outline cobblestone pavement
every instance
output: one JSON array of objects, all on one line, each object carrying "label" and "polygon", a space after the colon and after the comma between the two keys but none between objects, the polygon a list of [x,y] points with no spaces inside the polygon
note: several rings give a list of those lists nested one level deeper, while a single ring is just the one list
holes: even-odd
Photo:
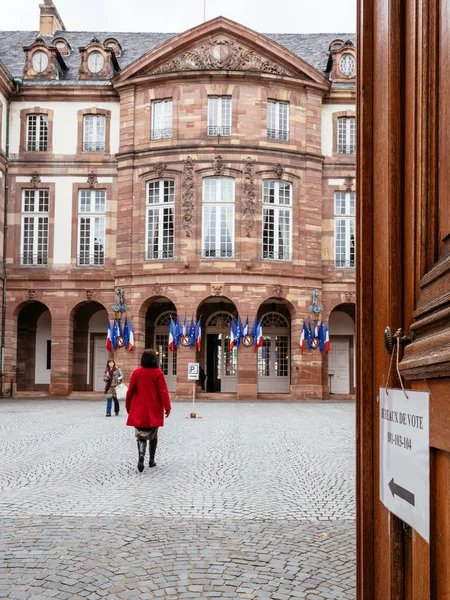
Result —
[{"label": "cobblestone pavement", "polygon": [[0,401],[0,598],[44,600],[50,598],[126,599],[243,598],[283,600],[355,599],[354,405],[350,403],[197,403],[198,419],[189,419],[190,404],[174,403],[173,412],[160,434],[155,467],[139,474],[136,468],[137,453],[133,429],[125,427],[125,415],[104,419],[104,404],[98,401]]}]

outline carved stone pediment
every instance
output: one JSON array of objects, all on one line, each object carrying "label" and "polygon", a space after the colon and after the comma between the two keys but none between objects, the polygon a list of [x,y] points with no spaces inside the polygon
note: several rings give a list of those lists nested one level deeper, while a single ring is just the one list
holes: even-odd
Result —
[{"label": "carved stone pediment", "polygon": [[217,37],[191,49],[160,65],[152,71],[152,74],[194,70],[232,70],[255,71],[283,75],[289,75],[284,68],[255,51],[244,46],[231,39]]}]

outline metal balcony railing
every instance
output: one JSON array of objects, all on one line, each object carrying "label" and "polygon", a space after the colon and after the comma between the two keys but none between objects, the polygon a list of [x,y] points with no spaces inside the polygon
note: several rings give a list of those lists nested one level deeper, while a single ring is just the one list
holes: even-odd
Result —
[{"label": "metal balcony railing", "polygon": [[277,252],[275,251],[263,251],[262,254],[262,259],[264,260],[279,261],[291,262],[292,260],[292,253],[289,253],[282,250],[281,250]]},{"label": "metal balcony railing", "polygon": [[208,126],[207,129],[207,135],[210,136],[231,136],[231,127],[229,126]]},{"label": "metal balcony railing", "polygon": [[105,260],[104,252],[90,253],[81,253],[77,255],[77,266],[91,266],[100,267],[104,266]]},{"label": "metal balcony railing", "polygon": [[267,129],[267,137],[269,140],[288,141],[289,139],[289,134],[287,131],[271,129]]},{"label": "metal balcony railing", "polygon": [[356,145],[345,145],[339,144],[338,147],[338,154],[348,155],[351,154],[356,154]]},{"label": "metal balcony railing", "polygon": [[83,151],[86,152],[104,152],[105,150],[105,142],[83,142]]},{"label": "metal balcony railing", "polygon": [[153,251],[149,250],[151,251],[147,251],[146,256],[145,255],[146,260],[173,260],[174,258],[174,254],[173,250]]},{"label": "metal balcony railing", "polygon": [[217,249],[202,249],[202,258],[234,258],[234,253],[232,249],[227,250]]},{"label": "metal balcony railing", "polygon": [[172,138],[172,128],[164,128],[162,129],[156,129],[152,130],[151,135],[151,139],[154,140],[168,139]]},{"label": "metal balcony railing", "polygon": [[26,145],[26,147],[27,151],[40,152],[47,151],[48,147],[48,145],[47,141],[41,142],[36,142],[28,141]]},{"label": "metal balcony railing", "polygon": [[353,259],[351,260],[335,260],[334,263],[335,268],[355,268],[355,260]]},{"label": "metal balcony railing", "polygon": [[48,263],[48,252],[42,252],[37,254],[29,253],[24,253],[20,255],[20,264],[23,266],[46,266]]}]

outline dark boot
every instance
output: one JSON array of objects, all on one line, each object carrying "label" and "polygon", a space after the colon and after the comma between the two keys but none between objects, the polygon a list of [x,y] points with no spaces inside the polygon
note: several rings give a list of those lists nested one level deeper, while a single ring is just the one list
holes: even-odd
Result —
[{"label": "dark boot", "polygon": [[149,453],[150,451],[149,467],[155,467],[156,465],[155,459],[155,455],[158,439],[156,438],[150,441],[150,444]]},{"label": "dark boot", "polygon": [[138,439],[137,441],[139,457],[138,460],[138,469],[141,473],[144,469],[145,452],[146,452],[147,441],[145,440]]}]

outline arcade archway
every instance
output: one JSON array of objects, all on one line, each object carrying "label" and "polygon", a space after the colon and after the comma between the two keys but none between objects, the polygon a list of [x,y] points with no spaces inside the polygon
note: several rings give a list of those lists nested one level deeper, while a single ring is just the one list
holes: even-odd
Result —
[{"label": "arcade archway", "polygon": [[329,317],[330,350],[328,356],[328,369],[329,393],[334,394],[347,395],[355,392],[356,380],[355,355],[355,304],[342,304],[334,308]]},{"label": "arcade archway", "polygon": [[22,307],[18,316],[17,345],[16,384],[18,391],[49,391],[51,371],[51,313],[42,302],[34,301]]},{"label": "arcade archway", "polygon": [[176,308],[172,301],[164,297],[159,297],[151,301],[146,311],[145,324],[145,348],[154,348],[159,358],[159,365],[165,376],[169,392],[175,392],[177,379],[177,350],[169,351],[169,330],[171,317],[176,323],[177,313]]}]

